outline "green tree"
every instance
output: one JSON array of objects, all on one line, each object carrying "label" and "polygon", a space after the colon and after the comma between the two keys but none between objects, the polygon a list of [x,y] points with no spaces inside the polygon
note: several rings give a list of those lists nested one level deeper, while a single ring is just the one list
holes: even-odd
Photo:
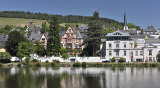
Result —
[{"label": "green tree", "polygon": [[84,40],[85,44],[85,47],[86,45],[85,49],[84,49],[82,54],[88,56],[97,56],[97,52],[99,51],[100,47],[101,40],[102,34],[102,26],[99,21],[99,18],[98,17],[94,17],[94,21],[90,22],[88,26],[90,27],[87,29],[87,37],[85,41]]},{"label": "green tree", "polygon": [[0,59],[10,59],[11,57],[11,55],[7,52],[0,52]]},{"label": "green tree", "polygon": [[101,17],[99,16],[99,12],[97,11],[96,10],[93,14],[93,18],[99,19],[97,18]]},{"label": "green tree", "polygon": [[67,53],[67,49],[66,49],[62,47],[61,46],[61,50],[60,48],[62,58],[66,59],[70,57],[69,56]]},{"label": "green tree", "polygon": [[59,28],[58,19],[55,17],[54,17],[48,22],[50,23],[50,27],[48,28],[50,28],[49,32],[49,36],[47,46],[47,54],[50,56],[54,55],[55,56],[59,56],[60,54],[61,45],[60,42],[60,38],[59,31],[60,33]]},{"label": "green tree", "polygon": [[17,56],[21,58],[25,57],[29,57],[31,53],[32,55],[33,53],[34,49],[33,51],[34,47],[33,44],[30,42],[22,42],[18,44],[18,49]]},{"label": "green tree", "polygon": [[110,28],[105,28],[107,29],[103,29],[103,34],[105,34],[114,32],[114,30]]},{"label": "green tree", "polygon": [[115,62],[116,61],[115,57],[114,57],[110,59],[112,61],[110,62]]},{"label": "green tree", "polygon": [[49,27],[45,21],[44,23],[43,21],[42,26],[41,32],[44,33],[49,31]]},{"label": "green tree", "polygon": [[17,31],[13,31],[9,33],[7,43],[6,41],[6,46],[5,46],[7,51],[13,56],[16,56],[17,54],[18,49],[18,45],[20,42],[27,41],[27,39],[19,32]]},{"label": "green tree", "polygon": [[67,59],[69,58],[69,55],[67,53],[63,53],[65,54],[62,54],[62,58]]},{"label": "green tree", "polygon": [[13,26],[9,25],[7,25],[1,28],[0,29],[0,33],[7,34],[13,29]]},{"label": "green tree", "polygon": [[38,42],[36,44],[35,42],[34,49],[34,53],[35,53],[40,56],[45,56],[46,55],[46,51],[45,47]]}]

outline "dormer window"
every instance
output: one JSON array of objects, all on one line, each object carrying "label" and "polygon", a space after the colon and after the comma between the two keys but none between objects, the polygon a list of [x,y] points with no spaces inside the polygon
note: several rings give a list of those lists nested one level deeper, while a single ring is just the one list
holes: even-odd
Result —
[{"label": "dormer window", "polygon": [[45,40],[45,38],[42,38],[42,40]]},{"label": "dormer window", "polygon": [[123,35],[121,34],[117,32],[118,33],[113,34],[116,35]]}]

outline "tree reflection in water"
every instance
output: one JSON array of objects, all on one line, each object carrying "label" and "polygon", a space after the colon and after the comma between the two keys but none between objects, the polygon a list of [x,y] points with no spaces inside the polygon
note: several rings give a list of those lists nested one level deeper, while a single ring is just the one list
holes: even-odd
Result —
[{"label": "tree reflection in water", "polygon": [[[0,71],[0,88],[152,88],[160,88],[159,84],[160,76],[159,77],[160,70],[157,68],[113,68],[115,67],[109,68],[84,68],[86,69],[80,68],[54,68],[48,67],[50,68],[45,67],[29,68],[21,68],[15,67],[13,68],[1,68]],[[141,84],[138,83],[141,82]]]}]

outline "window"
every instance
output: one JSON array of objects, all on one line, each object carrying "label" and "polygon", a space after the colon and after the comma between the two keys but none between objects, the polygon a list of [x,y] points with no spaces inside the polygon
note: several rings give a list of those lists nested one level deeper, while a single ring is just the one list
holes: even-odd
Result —
[{"label": "window", "polygon": [[109,51],[109,56],[112,56],[112,51]]},{"label": "window", "polygon": [[143,56],[143,51],[140,51],[140,55]]},{"label": "window", "polygon": [[116,44],[116,48],[119,48],[119,44]]},{"label": "window", "polygon": [[126,44],[124,44],[124,48],[126,48]]},{"label": "window", "polygon": [[144,60],[140,59],[136,59],[137,62],[142,62]]},{"label": "window", "polygon": [[136,56],[138,56],[138,51],[136,51]]},{"label": "window", "polygon": [[124,51],[124,56],[126,56],[126,51]]},{"label": "window", "polygon": [[152,50],[149,50],[149,55],[152,55]]},{"label": "window", "polygon": [[75,45],[75,48],[79,48],[79,45]]},{"label": "window", "polygon": [[119,56],[119,51],[116,51],[116,56]]},{"label": "window", "polygon": [[109,48],[113,47],[112,46],[109,42]]}]

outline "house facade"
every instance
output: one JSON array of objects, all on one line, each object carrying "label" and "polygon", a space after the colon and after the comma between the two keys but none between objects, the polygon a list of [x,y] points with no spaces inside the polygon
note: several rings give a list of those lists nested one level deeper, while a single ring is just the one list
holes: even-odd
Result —
[{"label": "house facade", "polygon": [[41,33],[41,28],[39,27],[34,27],[36,26],[29,28],[29,31],[27,35],[26,36],[28,39],[29,40],[34,43],[38,42],[46,48],[47,46],[47,40],[48,36],[47,38],[48,34],[49,33]]},{"label": "house facade", "polygon": [[61,31],[60,35],[61,37],[61,42],[62,46],[68,50],[68,54],[71,55],[79,55],[83,49],[83,44],[82,46],[83,42],[83,38],[78,28],[76,27],[67,27],[69,28],[65,30],[65,29]]}]

